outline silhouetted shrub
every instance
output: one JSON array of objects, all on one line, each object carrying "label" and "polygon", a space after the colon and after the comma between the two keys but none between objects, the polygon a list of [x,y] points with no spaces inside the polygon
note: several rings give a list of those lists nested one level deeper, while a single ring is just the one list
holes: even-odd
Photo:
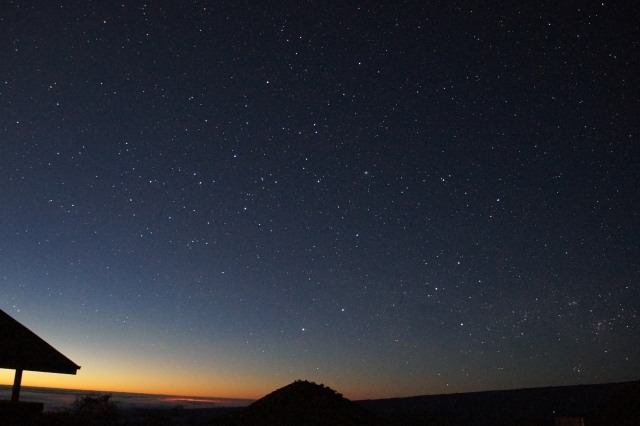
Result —
[{"label": "silhouetted shrub", "polygon": [[91,393],[82,396],[78,396],[68,411],[72,418],[75,425],[80,426],[110,426],[118,424],[120,413],[116,402],[112,401],[110,394],[105,394]]}]

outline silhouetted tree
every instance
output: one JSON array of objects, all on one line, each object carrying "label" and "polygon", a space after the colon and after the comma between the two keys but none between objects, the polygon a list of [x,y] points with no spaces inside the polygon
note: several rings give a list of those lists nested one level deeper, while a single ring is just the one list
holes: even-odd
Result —
[{"label": "silhouetted tree", "polygon": [[106,394],[91,393],[85,395],[77,396],[69,411],[72,415],[75,423],[79,426],[110,426],[118,424],[120,413],[116,402],[111,400],[111,394]]}]

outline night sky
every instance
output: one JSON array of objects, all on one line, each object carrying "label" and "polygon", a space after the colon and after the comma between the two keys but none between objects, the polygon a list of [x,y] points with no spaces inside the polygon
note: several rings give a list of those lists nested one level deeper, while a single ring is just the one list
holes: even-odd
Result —
[{"label": "night sky", "polygon": [[[518,6],[515,2],[406,2],[132,1],[32,2],[4,1],[0,11],[0,307],[83,367],[76,376],[26,372],[24,385],[172,394],[256,398],[300,378],[323,383],[354,399],[631,380],[640,379],[640,192],[639,188],[640,28],[636,3],[567,2]],[[2,370],[0,383],[12,384],[13,371]]]}]

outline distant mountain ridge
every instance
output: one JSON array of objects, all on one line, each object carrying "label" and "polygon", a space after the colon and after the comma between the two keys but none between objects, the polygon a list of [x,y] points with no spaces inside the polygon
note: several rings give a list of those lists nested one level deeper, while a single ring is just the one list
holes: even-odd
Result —
[{"label": "distant mountain ridge", "polygon": [[534,426],[568,425],[581,424],[585,426],[640,426],[640,381],[589,385],[564,386],[408,397],[374,400],[350,401],[337,392],[321,384],[299,380],[264,396],[247,407],[239,408],[227,414],[210,418],[209,426],[318,426],[322,425],[343,426]]},{"label": "distant mountain ridge", "polygon": [[536,388],[449,394],[357,401],[357,403],[377,413],[382,417],[407,426],[431,424],[489,426],[534,424],[538,425],[555,424],[554,418],[585,418],[585,425],[640,426],[640,381],[629,382]]}]

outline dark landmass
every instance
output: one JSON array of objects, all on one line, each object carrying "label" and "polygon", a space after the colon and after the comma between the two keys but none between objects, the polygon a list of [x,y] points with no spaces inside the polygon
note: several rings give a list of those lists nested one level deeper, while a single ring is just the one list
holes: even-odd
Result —
[{"label": "dark landmass", "polygon": [[307,381],[297,381],[272,393],[244,408],[220,408],[176,411],[164,410],[164,416],[177,421],[187,420],[213,426],[276,425],[382,425],[405,426],[500,426],[504,425],[537,426],[563,424],[571,425],[582,420],[586,426],[640,426],[640,381],[617,383],[493,391],[358,401],[351,402],[330,388]]},{"label": "dark landmass", "polygon": [[640,425],[639,403],[640,399],[640,381],[632,382],[538,388],[453,394],[358,401],[359,404],[375,412],[385,418],[407,426],[431,424],[454,425],[498,426],[503,425],[537,425],[556,424],[556,420],[561,418],[584,419],[586,425]]},{"label": "dark landmass", "polygon": [[604,426],[608,425],[625,426],[635,426],[640,425],[640,381],[631,382],[619,392],[610,399],[600,404],[595,411],[589,414],[586,425],[590,426]]},{"label": "dark landmass", "polygon": [[640,381],[617,383],[493,391],[359,401],[351,402],[329,388],[311,382],[297,381],[268,395],[245,408],[214,409],[186,410],[171,413],[171,419],[198,421],[211,426],[278,425],[383,425],[406,426],[500,426],[504,425],[539,426],[562,424],[572,425],[584,421],[585,426],[640,426]]},{"label": "dark landmass", "polygon": [[[104,425],[146,426],[155,425],[229,426],[256,426],[279,425],[315,426],[324,425],[349,426],[547,426],[640,426],[640,381],[617,383],[478,392],[375,400],[351,401],[324,385],[306,381],[297,381],[265,396],[247,407],[226,407],[195,409],[157,409],[143,408],[119,410],[110,395],[93,394],[79,397],[68,411],[42,413],[41,403],[21,403],[23,413],[11,413],[16,404],[0,404],[0,425],[82,426],[87,425]],[[34,411],[39,406],[39,414]]]},{"label": "dark landmass", "polygon": [[260,399],[247,407],[242,408],[230,414],[213,419],[210,424],[218,426],[262,426],[279,425],[284,426],[291,425],[322,426],[326,425],[347,426],[391,426],[390,422],[384,420],[373,412],[345,398],[340,394],[324,385],[306,381],[298,381],[275,391]]}]

